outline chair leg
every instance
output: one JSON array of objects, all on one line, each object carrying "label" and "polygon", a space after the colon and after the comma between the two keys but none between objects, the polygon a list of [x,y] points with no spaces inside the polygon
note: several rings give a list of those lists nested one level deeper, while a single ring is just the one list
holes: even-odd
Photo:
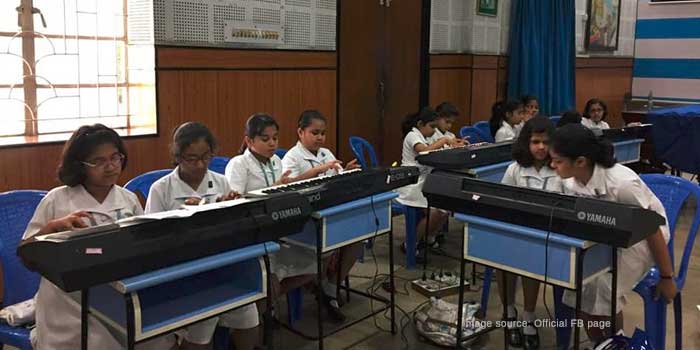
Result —
[{"label": "chair leg", "polygon": [[492,279],[493,269],[489,267],[486,267],[484,273],[483,277],[483,281],[481,301],[481,307],[484,313],[484,317],[488,307],[490,288],[490,284]]},{"label": "chair leg", "polygon": [[417,240],[417,228],[418,218],[417,209],[409,207],[406,207],[405,211],[406,241],[406,248],[407,268],[411,269],[415,268],[416,264],[415,254],[416,250]]},{"label": "chair leg", "polygon": [[682,350],[682,338],[683,340],[682,333],[683,328],[682,319],[682,312],[681,293],[679,292],[674,299],[673,305],[674,307],[674,318],[675,340],[675,350]]},{"label": "chair leg", "polygon": [[288,322],[291,328],[294,322],[302,318],[303,300],[303,288],[299,287],[292,290],[287,293],[288,315]]},{"label": "chair leg", "polygon": [[346,295],[346,302],[349,303],[350,301],[350,283],[349,276],[347,276],[345,277]]}]

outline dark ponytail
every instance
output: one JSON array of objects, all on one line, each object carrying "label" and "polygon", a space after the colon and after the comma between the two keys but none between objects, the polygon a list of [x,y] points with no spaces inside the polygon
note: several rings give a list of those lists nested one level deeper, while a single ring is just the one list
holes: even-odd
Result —
[{"label": "dark ponytail", "polygon": [[516,100],[512,100],[507,102],[501,101],[497,102],[492,105],[492,115],[489,121],[490,130],[493,137],[495,137],[496,133],[501,126],[503,121],[507,120],[507,113],[512,113],[522,107],[521,101]]},{"label": "dark ponytail", "polygon": [[437,118],[437,114],[431,107],[425,107],[417,113],[407,115],[404,119],[402,123],[402,131],[404,138],[412,129],[412,128],[417,126],[419,122],[426,124],[435,121]]},{"label": "dark ponytail", "polygon": [[[261,135],[267,127],[273,126],[279,131],[279,126],[273,117],[267,114],[263,113],[256,113],[251,115],[246,122],[245,131],[245,136],[252,140],[254,138]],[[239,154],[243,154],[247,148],[247,146],[244,140],[239,150]]]},{"label": "dark ponytail", "polygon": [[605,168],[609,168],[615,165],[616,161],[614,154],[614,147],[607,139],[597,138],[591,130],[580,124],[568,124],[556,130],[552,138],[550,148],[559,155],[574,160],[579,157],[584,157],[590,160],[592,164],[599,164]]},{"label": "dark ponytail", "polygon": [[303,130],[312,124],[313,120],[319,120],[327,124],[326,118],[317,110],[304,110],[301,114],[298,120],[298,128]]}]

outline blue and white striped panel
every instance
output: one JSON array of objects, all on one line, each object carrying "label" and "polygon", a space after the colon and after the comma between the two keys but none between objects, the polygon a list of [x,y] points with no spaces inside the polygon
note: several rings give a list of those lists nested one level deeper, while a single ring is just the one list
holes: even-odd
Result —
[{"label": "blue and white striped panel", "polygon": [[646,99],[651,90],[655,99],[676,102],[700,103],[700,3],[652,3],[648,0],[640,0],[638,4],[638,16],[636,29],[635,50],[635,56],[632,93],[634,98]]}]

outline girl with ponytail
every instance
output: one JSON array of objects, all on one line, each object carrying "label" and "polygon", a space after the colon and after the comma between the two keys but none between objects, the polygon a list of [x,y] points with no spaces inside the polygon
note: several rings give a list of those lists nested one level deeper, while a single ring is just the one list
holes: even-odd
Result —
[{"label": "girl with ponytail", "polygon": [[[631,169],[616,163],[613,153],[613,147],[607,140],[596,138],[592,131],[580,124],[568,124],[556,130],[549,149],[552,167],[563,180],[565,194],[602,199],[641,207],[652,210],[666,217],[663,205],[655,195]],[[646,274],[650,267],[656,265],[660,272],[661,279],[656,287],[657,293],[668,302],[672,301],[676,293],[672,264],[669,255],[667,246],[670,236],[668,224],[658,227],[658,231],[630,248],[618,249],[618,275],[617,296],[617,327],[622,328],[622,310],[627,302],[627,298],[635,286]],[[612,285],[610,273],[598,277],[583,286],[582,293],[582,307],[584,324],[591,325],[591,321],[597,321],[601,324],[609,324],[611,301]],[[588,337],[597,343],[612,335],[616,330],[587,327]],[[575,293],[565,292],[563,302],[573,307],[575,303]]]},{"label": "girl with ponytail", "polygon": [[513,140],[517,137],[520,131],[525,114],[523,109],[523,105],[520,101],[514,100],[513,101],[503,102],[496,102],[492,107],[492,115],[489,121],[490,130],[495,139],[496,142],[501,142]]}]

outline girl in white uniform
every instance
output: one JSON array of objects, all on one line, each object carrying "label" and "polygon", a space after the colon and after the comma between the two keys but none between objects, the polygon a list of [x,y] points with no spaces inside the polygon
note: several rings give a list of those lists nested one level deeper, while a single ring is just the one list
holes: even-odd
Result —
[{"label": "girl in white uniform", "polygon": [[432,138],[436,140],[442,137],[448,137],[446,138],[456,139],[456,135],[451,132],[451,130],[456,118],[459,116],[459,112],[455,106],[448,102],[443,102],[436,107],[436,112],[438,115],[435,133]]},{"label": "girl in white uniform", "polygon": [[[615,162],[612,145],[607,141],[596,138],[592,131],[578,124],[570,124],[556,130],[553,136],[550,148],[553,169],[563,178],[565,194],[595,198],[633,205],[652,210],[666,217],[663,205],[637,174],[630,169]],[[665,223],[658,231],[630,248],[618,250],[617,312],[618,316],[617,327],[622,328],[622,310],[627,302],[627,298],[635,286],[654,264],[659,268],[661,279],[656,289],[669,303],[676,294],[672,264],[668,253],[669,227]],[[611,293],[611,274],[605,274],[584,285],[582,292],[582,307],[585,325],[589,325],[589,320],[600,321],[610,321]],[[611,329],[586,328],[590,338],[597,342],[611,335]],[[575,293],[565,292],[563,301],[570,306],[575,306]]]},{"label": "girl in white uniform", "polygon": [[610,128],[609,124],[605,121],[608,115],[608,110],[607,106],[605,102],[597,98],[592,99],[588,100],[585,106],[583,115],[582,124],[590,129],[608,129]]},{"label": "girl in white uniform", "polygon": [[533,95],[526,95],[521,98],[521,101],[524,109],[523,118],[523,122],[526,122],[531,119],[539,115],[540,106],[537,97]]},{"label": "girl in white uniform", "polygon": [[[282,160],[274,153],[278,146],[279,125],[271,116],[259,113],[251,116],[246,122],[244,142],[241,154],[230,160],[225,169],[225,175],[232,190],[242,194],[252,191],[276,185],[285,184],[292,181],[289,170],[283,172]],[[272,279],[273,283],[272,290],[275,295],[286,294],[286,290],[311,281],[317,272],[316,257],[315,251],[308,249],[290,245],[282,244],[279,251],[270,255],[270,262],[273,273]]]},{"label": "girl in white uniform", "polygon": [[[58,172],[59,180],[65,185],[53,189],[45,196],[38,206],[23,236],[24,241],[36,236],[113,222],[120,219],[142,214],[143,210],[136,195],[116,184],[127,163],[127,153],[122,141],[116,132],[101,124],[83,126],[75,131],[64,147]],[[81,320],[79,294],[65,292],[43,277],[36,295],[36,327],[32,334],[33,348],[37,350],[72,350],[79,349],[81,345]],[[88,345],[89,349],[123,349],[124,345],[111,335],[106,326],[90,314],[88,320],[89,324]],[[162,337],[139,345],[139,349],[169,349],[174,346],[174,337]]]},{"label": "girl in white uniform", "polygon": [[[419,178],[416,184],[405,186],[398,189],[399,196],[396,200],[403,205],[425,209],[423,213],[427,214],[428,206],[426,198],[423,196],[422,189],[425,179],[432,168],[418,163],[415,158],[421,152],[438,150],[447,145],[455,147],[464,145],[464,140],[457,138],[453,139],[446,137],[438,139],[431,139],[437,127],[437,114],[430,107],[425,107],[420,112],[409,115],[403,120],[402,129],[404,135],[401,166],[418,166],[420,173]],[[431,244],[430,239],[434,241],[434,237],[450,216],[446,211],[435,209],[430,209],[430,224],[427,241]],[[426,217],[424,215],[417,225],[417,239],[420,240],[425,235]],[[416,250],[416,258],[419,262],[424,255],[419,251],[426,248],[419,244]],[[401,246],[405,249],[405,243]]]},{"label": "girl in white uniform", "polygon": [[522,102],[518,101],[509,101],[507,102],[496,102],[492,107],[492,115],[489,121],[490,130],[496,142],[511,141],[517,138],[521,128],[524,114]]},{"label": "girl in white uniform", "polygon": [[[562,180],[549,165],[550,161],[548,151],[550,138],[554,131],[554,127],[548,117],[538,116],[526,121],[522,130],[513,147],[513,157],[515,161],[509,165],[502,180],[503,184],[561,193],[563,189]],[[538,349],[540,341],[537,329],[534,325],[536,319],[535,313],[540,283],[536,280],[523,277],[523,288],[524,310],[523,319],[526,323],[521,332],[517,327],[509,328],[508,337],[511,346],[527,349]],[[515,297],[516,275],[505,273],[508,285],[507,297],[504,293],[502,283],[504,277],[499,269],[497,279],[502,302],[507,304],[507,321],[516,321],[517,313],[514,304]],[[517,324],[512,322],[508,326]]]},{"label": "girl in white uniform", "polygon": [[[335,175],[345,170],[351,170],[359,167],[356,159],[351,160],[344,169],[329,149],[321,147],[325,144],[327,125],[326,118],[319,112],[315,110],[306,110],[299,116],[297,133],[299,140],[294,147],[287,152],[282,160],[283,169],[290,172],[290,176],[296,181],[327,175]],[[358,242],[339,249],[341,260],[334,264],[330,264],[335,273],[328,275],[322,285],[326,298],[324,302],[332,318],[340,321],[346,319],[339,309],[336,280],[343,281],[353,267],[363,248],[363,242]]]},{"label": "girl in white uniform", "polygon": [[[152,213],[178,209],[185,205],[196,205],[203,201],[207,203],[218,201],[235,199],[239,194],[232,191],[225,177],[208,169],[208,165],[216,150],[216,139],[205,125],[197,122],[188,122],[179,126],[174,132],[171,147],[171,155],[176,166],[172,172],[154,183],[150,190],[146,204],[145,213]],[[236,349],[252,350],[258,342],[258,329],[259,319],[257,306],[253,303],[233,310],[226,313],[186,327],[183,341],[179,349],[208,349],[218,322],[233,329],[232,339]]]}]

